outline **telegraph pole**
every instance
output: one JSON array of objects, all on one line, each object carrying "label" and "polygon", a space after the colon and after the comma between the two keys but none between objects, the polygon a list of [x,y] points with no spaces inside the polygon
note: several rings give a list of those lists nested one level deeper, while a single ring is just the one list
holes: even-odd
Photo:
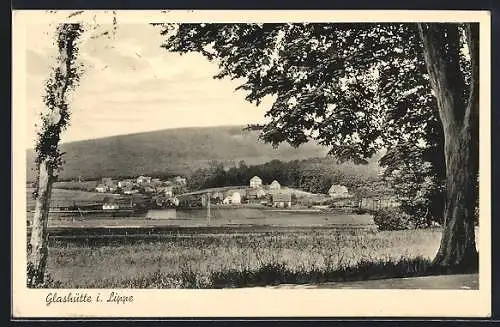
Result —
[{"label": "telegraph pole", "polygon": [[210,213],[211,215],[210,208],[211,210],[210,206],[210,203],[211,197],[210,193],[207,193],[207,215],[208,225],[210,225],[210,219],[211,221]]}]

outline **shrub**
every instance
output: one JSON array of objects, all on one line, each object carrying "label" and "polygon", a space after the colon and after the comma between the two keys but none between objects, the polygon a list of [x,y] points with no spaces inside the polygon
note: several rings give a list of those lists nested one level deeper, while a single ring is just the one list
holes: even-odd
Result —
[{"label": "shrub", "polygon": [[416,227],[412,220],[411,216],[405,213],[398,210],[392,209],[380,209],[375,212],[373,219],[379,230],[399,230],[412,229]]},{"label": "shrub", "polygon": [[367,214],[371,212],[370,210],[363,208],[355,208],[353,211],[353,213],[363,215],[363,214]]}]

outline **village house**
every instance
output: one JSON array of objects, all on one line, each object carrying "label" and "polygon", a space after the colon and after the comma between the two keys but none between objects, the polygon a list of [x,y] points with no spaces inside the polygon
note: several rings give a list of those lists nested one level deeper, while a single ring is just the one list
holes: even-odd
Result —
[{"label": "village house", "polygon": [[128,195],[140,193],[139,192],[138,190],[133,188],[132,186],[128,186],[123,189],[123,193]]},{"label": "village house", "polygon": [[340,185],[335,184],[331,186],[328,192],[328,195],[333,198],[343,198],[351,196],[349,195],[347,187]]},{"label": "village house", "polygon": [[123,188],[125,188],[133,186],[133,181],[129,179],[124,179],[126,180],[122,180],[118,182],[118,187]]},{"label": "village house", "polygon": [[273,196],[273,205],[274,207],[283,208],[287,208],[291,207],[292,203],[291,194],[289,193],[278,193]]},{"label": "village house", "polygon": [[136,182],[139,184],[150,184],[151,182],[151,177],[145,176],[139,176],[138,178],[137,176]]},{"label": "village house", "polygon": [[166,186],[168,187],[164,187],[163,192],[166,197],[172,197],[174,193],[173,192],[173,187],[171,186]]},{"label": "village house", "polygon": [[173,179],[175,183],[179,185],[183,185],[183,186],[187,184],[187,182],[186,178],[179,176],[177,176]]},{"label": "village house", "polygon": [[256,176],[255,176],[250,179],[250,187],[253,188],[257,188],[262,187],[262,179],[260,177]]},{"label": "village house", "polygon": [[96,192],[103,193],[107,192],[108,188],[103,184],[100,184],[95,188]]},{"label": "village house", "polygon": [[179,206],[180,202],[178,198],[174,197],[170,198],[169,197],[168,201],[171,205],[175,206]]},{"label": "village house", "polygon": [[115,192],[115,191],[117,187],[117,182],[111,178],[102,178],[102,183],[105,187],[106,188],[106,192]]},{"label": "village house", "polygon": [[281,186],[278,181],[274,180],[269,186],[269,189],[274,190],[280,190],[281,188]]},{"label": "village house", "polygon": [[241,204],[241,193],[237,191],[235,191],[225,197],[223,201],[223,204]]}]

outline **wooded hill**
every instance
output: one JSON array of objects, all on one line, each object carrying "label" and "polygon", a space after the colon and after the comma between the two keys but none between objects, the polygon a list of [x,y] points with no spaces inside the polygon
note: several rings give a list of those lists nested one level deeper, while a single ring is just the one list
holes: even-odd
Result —
[{"label": "wooded hill", "polygon": [[[92,179],[104,177],[114,177],[137,176],[143,174],[160,176],[175,175],[189,175],[197,169],[207,167],[211,161],[216,160],[223,163],[228,168],[236,165],[243,160],[248,165],[255,165],[265,163],[277,158],[283,162],[317,157],[322,158],[326,157],[327,149],[312,143],[305,144],[296,149],[286,144],[282,144],[276,149],[258,140],[258,131],[243,131],[244,126],[222,126],[220,127],[182,128],[123,135],[89,140],[65,143],[61,145],[64,156],[65,163],[59,179],[64,180],[81,177],[85,179]],[[377,173],[378,166],[375,161],[368,165],[357,166],[353,164],[343,164],[343,168],[357,174],[372,176]],[[34,151],[30,149],[27,153],[28,167],[27,176],[29,181],[34,180]],[[331,159],[321,159],[329,161],[332,165],[336,165],[335,160]]]},{"label": "wooded hill", "polygon": [[[251,131],[243,131],[244,126],[220,126],[222,127],[182,128],[123,135],[89,140],[65,143],[61,145],[65,161],[64,168],[60,175],[61,180],[81,177],[86,179],[104,177],[137,176],[142,174],[157,175],[187,175],[196,169],[204,167],[212,160],[222,161],[229,166],[242,160],[249,164],[259,164],[275,159],[286,161],[314,157],[324,157],[328,150],[314,144],[307,144],[296,149],[288,145],[284,144],[275,149],[270,145],[258,141],[258,133]],[[34,166],[34,151],[30,148],[27,152],[27,177],[30,182],[35,177]]]}]

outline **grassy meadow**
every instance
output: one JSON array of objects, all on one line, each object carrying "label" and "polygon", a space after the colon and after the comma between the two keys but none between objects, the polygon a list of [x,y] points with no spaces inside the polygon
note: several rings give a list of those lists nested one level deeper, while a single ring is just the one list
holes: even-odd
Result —
[{"label": "grassy meadow", "polygon": [[[51,201],[51,205],[56,206],[70,205],[74,203],[85,203],[102,202],[105,197],[113,197],[114,195],[105,193],[89,192],[87,191],[62,189],[54,188],[52,191]],[[35,201],[32,196],[34,188],[28,187],[26,189],[27,209],[34,209],[35,205]]]},{"label": "grassy meadow", "polygon": [[79,288],[215,288],[272,285],[283,283],[293,283],[298,284],[331,281],[363,280],[370,279],[424,275],[433,273],[430,260],[437,251],[441,234],[440,230],[434,229],[381,232],[375,233],[341,232],[330,229],[313,229],[294,233],[279,231],[237,234],[185,235],[181,234],[152,239],[109,239],[51,240],[47,269],[50,276],[49,287]]}]

